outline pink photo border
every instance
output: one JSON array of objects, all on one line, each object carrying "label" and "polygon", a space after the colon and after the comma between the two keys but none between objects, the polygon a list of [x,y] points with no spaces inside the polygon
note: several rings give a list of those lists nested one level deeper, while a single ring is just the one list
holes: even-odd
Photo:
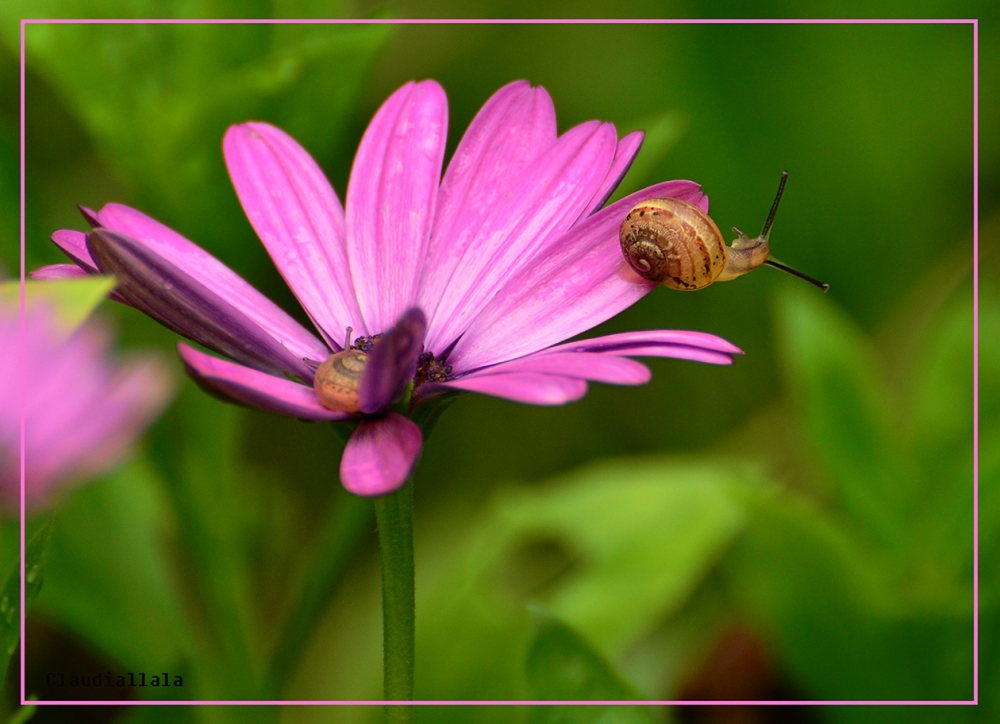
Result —
[{"label": "pink photo border", "polygon": [[[234,19],[21,19],[20,24],[20,244],[21,260],[20,407],[20,642],[20,704],[53,706],[90,705],[107,706],[111,705],[282,706],[433,705],[444,706],[589,705],[785,706],[910,705],[979,705],[979,479],[978,456],[979,369],[978,362],[979,338],[979,255],[979,167],[978,163],[979,141],[978,109],[979,97],[979,19],[413,19],[397,20],[375,19]],[[973,551],[973,698],[969,700],[580,700],[558,701],[508,700],[427,700],[405,701],[359,700],[26,700],[24,674],[25,663],[25,481],[24,477],[25,367],[25,68],[25,27],[30,24],[971,24],[973,29],[973,235],[974,242],[973,293],[974,310],[973,447],[974,466]]]}]

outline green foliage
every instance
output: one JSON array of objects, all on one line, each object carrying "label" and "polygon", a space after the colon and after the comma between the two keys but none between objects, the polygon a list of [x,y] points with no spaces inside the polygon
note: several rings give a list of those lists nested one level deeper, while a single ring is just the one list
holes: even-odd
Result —
[{"label": "green foliage", "polygon": [[[784,281],[768,270],[688,296],[660,290],[593,333],[669,327],[700,329],[726,336],[748,352],[730,370],[653,359],[654,381],[640,388],[593,386],[585,401],[560,409],[538,409],[472,395],[420,422],[431,435],[416,479],[417,695],[422,698],[584,697],[587,682],[606,695],[673,697],[724,628],[741,622],[763,636],[772,665],[804,697],[966,698],[971,694],[972,461],[972,303],[968,280],[957,294],[909,296],[924,272],[940,275],[971,248],[971,29],[966,26],[637,26],[30,26],[27,31],[27,268],[58,259],[46,237],[57,228],[81,223],[73,205],[124,201],[160,218],[222,257],[293,314],[298,305],[271,268],[238,207],[218,147],[227,124],[258,118],[284,127],[318,158],[343,198],[351,158],[365,123],[387,94],[410,78],[436,77],[450,95],[452,148],[476,109],[499,85],[524,76],[552,92],[562,129],[592,117],[647,130],[645,145],[618,194],[673,177],[702,182],[720,228],[762,220],[779,169],[793,172],[773,239],[780,257],[834,284],[828,300],[805,288],[780,295],[773,320],[764,313],[766,296]],[[71,495],[56,519],[39,612],[124,667],[168,660],[192,672],[190,696],[378,696],[378,569],[369,505],[346,506],[335,481],[339,445],[329,429],[230,408],[188,386],[141,456],[117,473]],[[4,46],[0,91],[15,98],[18,18],[24,16],[312,16],[347,14],[349,6],[310,0],[184,3],[77,0],[0,3]],[[983,482],[1000,478],[1000,299],[984,283],[980,308],[979,467]],[[643,721],[647,709],[420,708],[420,721]],[[0,119],[0,228],[6,272],[16,270],[17,122],[13,102]],[[1000,687],[1000,566],[985,553],[981,561],[981,691]],[[817,714],[829,721],[989,721],[998,711],[985,695],[981,708],[834,708]],[[278,716],[262,707],[233,709],[131,708],[127,721],[240,721]],[[175,342],[131,310],[112,304],[127,341]],[[1000,506],[986,484],[979,515],[982,551],[1000,545]],[[980,213],[984,226],[995,207],[996,161],[983,143]],[[326,712],[303,706],[280,714],[285,722],[318,721]],[[381,712],[338,708],[344,721],[375,721]],[[873,328],[880,321],[902,330],[903,344]],[[530,604],[550,612],[540,629],[530,619]],[[76,314],[104,296],[93,289]],[[637,18],[661,13],[651,2]]]},{"label": "green foliage", "polygon": [[904,501],[913,481],[896,435],[898,428],[890,414],[891,398],[886,395],[878,360],[870,342],[810,289],[800,287],[780,298],[779,324],[787,372],[794,393],[800,402],[813,444],[833,479],[838,502],[862,528],[862,532],[881,544],[898,540],[904,533],[909,512]]},{"label": "green foliage", "polygon": [[[62,334],[68,335],[84,322],[115,286],[114,277],[96,277],[51,281],[26,281],[24,286],[25,302],[28,308],[38,305],[46,305],[54,312],[54,316]],[[0,305],[9,308],[17,308],[20,304],[20,281],[0,283]]]},{"label": "green foliage", "polygon": [[[37,711],[37,705],[31,704],[19,708],[7,721],[7,724],[24,724],[29,721],[30,721]],[[35,697],[29,697],[29,700],[33,699]]]},{"label": "green foliage", "polygon": [[611,197],[612,202],[656,181],[653,175],[656,168],[663,163],[669,153],[681,139],[687,129],[687,120],[677,110],[647,116],[622,129],[621,133],[633,130],[644,130],[642,150],[629,169],[619,187]]},{"label": "green foliage", "polygon": [[249,528],[254,512],[250,493],[244,488],[238,459],[239,423],[245,412],[200,393],[189,384],[152,438],[150,452],[154,467],[166,482],[168,498],[177,518],[178,532],[184,542],[184,564],[194,574],[196,587],[195,615],[204,621],[209,633],[200,642],[202,664],[216,663],[201,673],[205,688],[202,698],[218,698],[225,691],[231,698],[255,698],[261,678],[260,636],[254,618],[248,554]]},{"label": "green foliage", "polygon": [[[20,564],[14,570],[7,572],[5,581],[0,591],[0,685],[4,682],[6,672],[20,638],[21,606]],[[46,563],[52,532],[52,520],[48,519],[41,522],[26,540],[24,555],[24,578],[26,586],[24,593],[25,613],[29,609],[42,587],[43,579],[47,574]]]},{"label": "green foliage", "polygon": [[[541,701],[624,700],[641,698],[620,677],[608,663],[568,626],[538,610],[537,630],[528,649],[525,671],[529,699]],[[531,724],[651,724],[654,720],[647,710],[639,707],[591,706],[573,707],[533,706],[528,718]]]},{"label": "green foliage", "polygon": [[[526,604],[537,603],[584,635],[602,656],[616,659],[684,605],[745,523],[738,494],[748,483],[746,475],[722,467],[652,459],[639,462],[626,460],[602,463],[566,476],[542,488],[510,490],[496,497],[488,512],[459,541],[441,545],[447,554],[418,567],[418,611],[417,658],[422,664],[417,682],[418,698],[522,698],[516,674],[533,633]],[[476,721],[504,721],[502,712],[484,711]]]},{"label": "green foliage", "polygon": [[[218,228],[220,209],[241,216],[221,156],[220,143],[228,125],[249,120],[265,120],[286,129],[320,160],[342,152],[352,109],[375,56],[394,30],[389,25],[363,25],[31,24],[25,30],[26,53],[32,68],[51,86],[125,189],[124,199],[96,198],[80,188],[78,202],[99,206],[109,200],[121,200],[172,223],[223,257],[236,258],[247,232]],[[187,11],[175,3],[95,3],[84,0],[77,2],[6,2],[0,11],[4,43],[16,55],[18,47],[16,19],[30,16],[127,17],[138,11],[160,19]],[[317,3],[256,2],[251,5],[220,0],[189,7],[202,17],[222,17],[245,13],[260,17],[287,6],[295,14],[342,14],[347,8]],[[93,175],[106,173],[91,163],[89,186],[108,193],[108,181]],[[34,117],[33,99],[45,95],[29,91],[27,113]],[[52,230],[28,228],[36,238],[45,238]],[[66,153],[80,155],[80,147]]]},{"label": "green foliage", "polygon": [[[19,160],[17,152],[17,140],[18,136],[15,126],[0,114],[0,280],[16,276],[18,272],[19,247],[17,243],[20,217],[18,205],[19,193]],[[12,76],[14,67],[14,63],[6,63],[0,54],[0,111],[3,111],[4,96],[14,95],[2,93],[5,89],[4,76]],[[11,116],[13,116],[14,104],[10,103]],[[13,82],[8,84],[13,90]]]},{"label": "green foliage", "polygon": [[[752,499],[752,524],[724,565],[738,599],[754,619],[769,631],[795,676],[818,699],[970,699],[972,695],[972,513],[971,306],[964,292],[955,298],[922,344],[913,390],[890,390],[881,359],[869,341],[829,302],[813,294],[786,294],[779,305],[785,365],[814,449],[835,493],[832,511],[791,497]],[[937,397],[934,415],[926,412]],[[854,721],[837,712],[830,717]]]},{"label": "green foliage", "polygon": [[[564,550],[567,581],[545,598],[554,613],[588,632],[601,647],[618,652],[636,640],[658,617],[672,614],[691,594],[709,566],[743,526],[744,516],[731,496],[740,476],[726,470],[702,466],[631,464],[623,471],[620,464],[607,463],[573,476],[564,489],[554,488],[503,504],[500,522],[491,539],[500,545],[502,564],[513,583],[544,561],[549,549]],[[544,588],[548,581],[541,579],[534,583]]]},{"label": "green foliage", "polygon": [[170,574],[171,563],[163,546],[171,523],[160,480],[140,456],[99,483],[86,486],[68,500],[54,526],[50,564],[52,578],[39,602],[39,611],[67,626],[111,661],[132,671],[173,670],[190,654],[192,646],[175,583]]}]

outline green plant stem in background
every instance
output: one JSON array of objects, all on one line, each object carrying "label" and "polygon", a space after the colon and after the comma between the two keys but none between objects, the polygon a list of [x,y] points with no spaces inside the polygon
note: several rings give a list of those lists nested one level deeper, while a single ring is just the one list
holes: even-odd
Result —
[{"label": "green plant stem in background", "polygon": [[[382,580],[384,699],[408,701],[413,699],[414,653],[414,578],[412,479],[394,494],[374,499],[379,538]],[[405,724],[413,721],[413,706],[386,706],[385,721],[389,724]]]},{"label": "green plant stem in background", "polygon": [[272,659],[267,679],[266,698],[279,698],[318,622],[341,581],[345,567],[356,550],[364,530],[370,529],[371,509],[366,500],[347,495],[342,505],[333,505],[318,539],[304,583],[287,621],[285,632]]}]

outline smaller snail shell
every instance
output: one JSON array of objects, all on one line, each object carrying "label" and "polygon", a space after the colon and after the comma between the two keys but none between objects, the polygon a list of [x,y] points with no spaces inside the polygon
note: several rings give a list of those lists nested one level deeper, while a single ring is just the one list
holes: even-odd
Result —
[{"label": "smaller snail shell", "polygon": [[322,405],[330,410],[354,413],[359,412],[359,391],[362,375],[370,356],[358,350],[345,350],[329,356],[315,371],[314,387],[317,397]]},{"label": "smaller snail shell", "polygon": [[646,200],[632,208],[620,227],[620,241],[623,255],[633,269],[643,278],[679,290],[696,290],[706,287],[718,278],[727,265],[727,250],[722,235],[714,221],[697,207],[678,199],[665,198]]}]

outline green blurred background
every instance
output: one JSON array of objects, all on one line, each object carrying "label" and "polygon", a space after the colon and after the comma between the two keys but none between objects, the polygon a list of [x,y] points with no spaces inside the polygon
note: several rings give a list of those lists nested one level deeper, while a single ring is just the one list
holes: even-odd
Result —
[{"label": "green blurred background", "polygon": [[[778,258],[832,284],[828,296],[771,268],[691,295],[660,289],[588,335],[649,328],[697,329],[724,336],[747,352],[731,369],[652,359],[653,381],[638,389],[595,385],[581,402],[548,410],[468,394],[446,411],[425,449],[416,480],[418,697],[432,699],[969,699],[972,695],[973,32],[971,25],[498,25],[30,26],[26,35],[26,268],[64,260],[47,238],[56,228],[85,228],[74,206],[120,201],[144,210],[207,248],[298,318],[306,321],[243,215],[226,174],[219,143],[228,124],[253,118],[280,124],[313,153],[343,199],[354,149],[375,108],[408,79],[436,78],[450,97],[449,156],[475,112],[498,87],[519,77],[544,86],[553,97],[561,131],[593,117],[649,133],[622,192],[678,177],[702,183],[718,226],[754,232],[763,223],[782,169],[791,173],[771,242]],[[380,626],[377,553],[370,504],[349,498],[336,479],[341,443],[329,428],[222,405],[184,380],[178,400],[127,466],[67,497],[56,516],[45,582],[29,627],[29,684],[44,698],[40,675],[54,666],[183,671],[190,683],[176,695],[194,698],[379,698]],[[994,721],[997,701],[975,708],[589,709],[420,708],[417,721],[547,722]],[[980,102],[980,477],[995,481],[1000,458],[1000,296],[997,291],[1000,170],[995,91],[983,84]],[[0,266],[17,273],[17,17],[133,16],[132,2],[5,2],[1,41]],[[147,17],[285,16],[448,17],[466,10],[451,2],[349,3],[275,2],[143,4]],[[379,711],[360,708],[176,709],[40,711],[32,721],[379,721]],[[996,567],[997,509],[984,492],[981,516],[980,691],[999,687]],[[479,5],[481,16],[705,17],[695,3],[493,3]],[[99,310],[120,332],[122,348],[155,347],[174,357],[175,336],[134,311],[108,303]],[[887,7],[881,16],[976,17],[975,4],[928,2]],[[995,22],[980,27],[981,72],[995,71]],[[817,15],[871,12],[861,4],[810,6]],[[747,16],[741,3],[712,3],[712,17]],[[756,13],[781,17],[796,8],[775,1]]]}]

